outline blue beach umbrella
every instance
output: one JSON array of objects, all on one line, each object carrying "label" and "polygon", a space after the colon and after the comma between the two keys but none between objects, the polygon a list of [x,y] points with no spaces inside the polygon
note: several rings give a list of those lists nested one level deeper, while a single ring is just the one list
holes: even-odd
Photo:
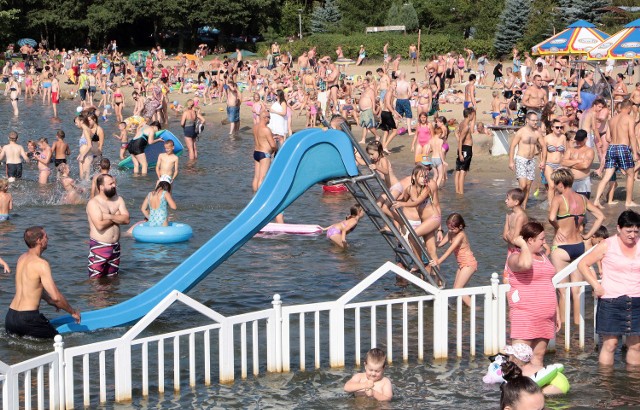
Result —
[{"label": "blue beach umbrella", "polygon": [[640,58],[640,18],[624,26],[625,28],[604,41],[600,43],[590,50],[587,56],[589,60],[602,60],[610,58],[616,60],[626,60]]},{"label": "blue beach umbrella", "polygon": [[34,47],[38,44],[37,43],[34,39],[28,38],[23,38],[19,40],[17,42],[18,46],[29,45],[33,47]]},{"label": "blue beach umbrella", "polygon": [[609,37],[609,35],[595,28],[596,26],[584,20],[578,20],[561,32],[538,44],[532,48],[532,54],[537,55],[580,54],[585,54]]}]

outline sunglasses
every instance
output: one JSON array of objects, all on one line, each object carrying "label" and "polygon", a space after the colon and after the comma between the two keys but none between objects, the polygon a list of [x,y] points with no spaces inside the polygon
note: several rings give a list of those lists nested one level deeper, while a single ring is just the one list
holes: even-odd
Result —
[{"label": "sunglasses", "polygon": [[552,128],[557,129],[562,129],[565,127],[561,126],[555,126]]}]

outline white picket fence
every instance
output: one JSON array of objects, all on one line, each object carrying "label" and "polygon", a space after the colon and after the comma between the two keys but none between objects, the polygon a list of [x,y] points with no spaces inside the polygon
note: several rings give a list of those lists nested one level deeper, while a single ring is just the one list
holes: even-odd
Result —
[{"label": "white picket fence", "polygon": [[[135,390],[143,397],[164,392],[168,380],[177,393],[183,386],[210,385],[214,376],[221,383],[232,382],[237,375],[246,380],[250,372],[255,376],[269,372],[288,372],[293,368],[358,366],[362,356],[370,347],[385,348],[390,364],[399,355],[404,362],[424,359],[429,352],[434,359],[447,359],[450,348],[455,347],[456,357],[475,356],[477,348],[482,348],[485,355],[495,354],[506,342],[506,313],[508,285],[499,284],[498,274],[493,273],[489,286],[439,290],[388,261],[336,301],[290,306],[283,305],[279,295],[275,295],[269,309],[226,317],[175,290],[120,338],[65,349],[60,335],[55,338],[53,352],[10,366],[0,362],[0,378],[3,410],[43,408],[48,400],[48,408],[72,409],[80,402],[86,407],[102,403],[131,401]],[[157,335],[141,336],[152,322],[175,302],[180,302],[211,320],[207,325]],[[359,300],[365,291],[386,276],[401,276],[417,287],[420,294],[380,300]],[[557,285],[565,287],[579,286],[582,291],[579,347],[584,348],[584,283]],[[566,326],[565,348],[569,350],[571,339],[570,326]],[[471,296],[471,308],[463,307],[462,296]],[[564,313],[569,324],[571,316],[569,302]],[[408,292],[417,293],[412,287]]]}]

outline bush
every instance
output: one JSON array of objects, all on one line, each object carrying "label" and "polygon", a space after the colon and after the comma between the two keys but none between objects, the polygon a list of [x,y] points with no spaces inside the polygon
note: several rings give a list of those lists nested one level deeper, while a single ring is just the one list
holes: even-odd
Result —
[{"label": "bush", "polygon": [[[281,50],[290,52],[296,58],[315,45],[319,56],[328,55],[335,59],[335,50],[338,45],[342,46],[345,57],[356,60],[361,43],[365,46],[368,58],[381,61],[383,57],[383,48],[386,42],[390,42],[388,49],[390,55],[400,54],[404,59],[408,58],[408,51],[410,44],[417,44],[417,34],[385,33],[374,33],[370,34],[357,33],[349,35],[333,34],[314,34],[299,40],[289,42],[285,39],[276,39],[281,45]],[[491,40],[465,39],[461,37],[454,37],[441,34],[427,35],[421,35],[420,59],[424,60],[435,54],[444,54],[451,51],[463,52],[464,47],[472,48],[476,56],[486,53],[492,58],[495,54]],[[257,51],[260,56],[265,57],[269,51],[270,43],[266,42],[257,43]]]}]

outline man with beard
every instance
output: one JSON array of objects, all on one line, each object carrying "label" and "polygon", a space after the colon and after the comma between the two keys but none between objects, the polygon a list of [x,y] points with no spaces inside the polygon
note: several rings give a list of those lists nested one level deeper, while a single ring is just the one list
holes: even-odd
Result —
[{"label": "man with beard", "polygon": [[130,223],[130,217],[123,199],[117,195],[115,178],[108,174],[100,175],[96,179],[98,194],[89,201],[86,208],[90,229],[90,251],[88,257],[88,271],[91,278],[99,278],[117,275],[119,270],[120,256],[120,225]]}]

